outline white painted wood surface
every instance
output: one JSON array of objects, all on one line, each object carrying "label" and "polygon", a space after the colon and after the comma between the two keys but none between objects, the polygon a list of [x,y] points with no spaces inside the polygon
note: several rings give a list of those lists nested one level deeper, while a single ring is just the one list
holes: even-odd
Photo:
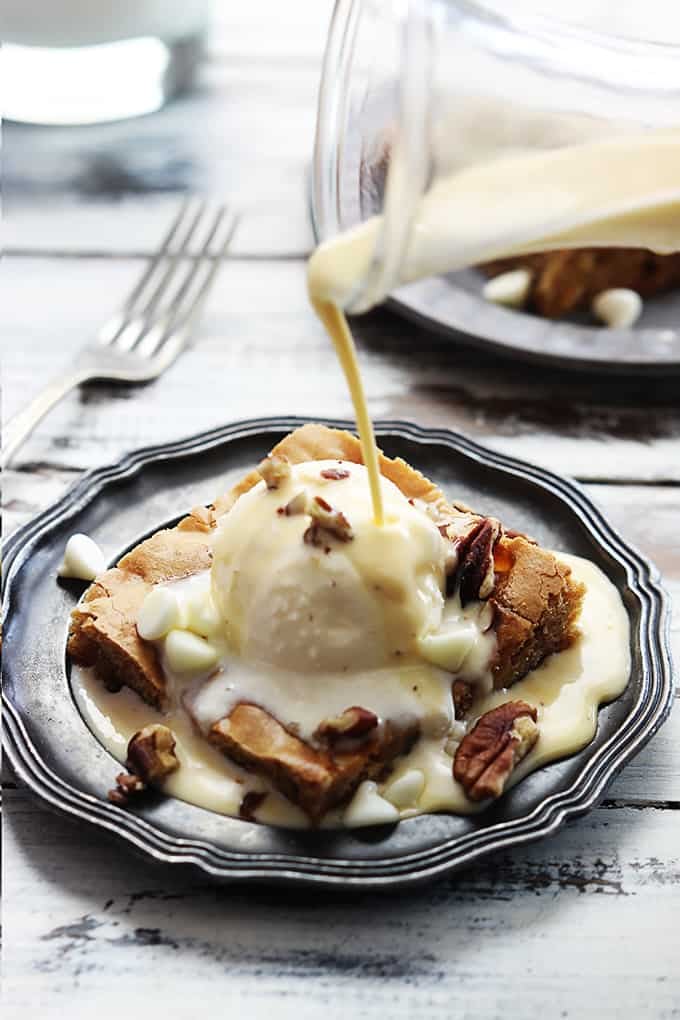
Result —
[{"label": "white painted wood surface", "polygon": [[[680,1018],[680,973],[677,950],[680,910],[680,715],[677,710],[652,744],[615,780],[604,805],[551,839],[406,896],[354,898],[215,888],[200,877],[139,860],[91,831],[45,811],[7,776],[5,803],[3,1015],[10,1020],[150,1015],[179,1020],[206,1012],[242,1018],[385,1017]],[[198,90],[156,117],[98,129],[63,131],[8,126],[5,139],[7,225],[3,316],[4,415],[15,412],[91,334],[130,286],[186,187],[233,200],[243,212],[243,223],[193,346],[161,380],[145,389],[97,386],[72,395],[40,426],[2,482],[6,533],[53,500],[85,469],[117,458],[124,450],[248,416],[281,412],[348,416],[350,403],[325,338],[305,303],[303,256],[312,244],[304,196],[320,58],[329,2],[256,0],[248,5],[218,4],[218,25]],[[677,380],[608,380],[528,368],[463,351],[380,311],[355,324],[373,414],[456,428],[491,445],[580,478],[617,527],[659,564],[668,589],[680,605],[680,406]],[[672,639],[676,661],[680,661],[680,615],[675,609]]]}]

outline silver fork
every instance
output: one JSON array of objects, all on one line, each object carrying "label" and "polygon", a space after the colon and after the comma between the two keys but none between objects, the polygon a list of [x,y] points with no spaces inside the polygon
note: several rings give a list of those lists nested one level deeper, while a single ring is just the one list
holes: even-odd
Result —
[{"label": "silver fork", "polygon": [[[160,248],[121,307],[101,328],[93,341],[82,348],[64,374],[50,383],[26,408],[14,416],[4,427],[2,438],[2,466],[7,466],[19,447],[47,412],[73,388],[83,383],[96,380],[142,383],[155,379],[177,358],[184,348],[237,225],[236,215],[224,206],[210,208],[204,200],[188,198],[183,204]],[[188,259],[192,242],[203,236],[196,254]]]}]

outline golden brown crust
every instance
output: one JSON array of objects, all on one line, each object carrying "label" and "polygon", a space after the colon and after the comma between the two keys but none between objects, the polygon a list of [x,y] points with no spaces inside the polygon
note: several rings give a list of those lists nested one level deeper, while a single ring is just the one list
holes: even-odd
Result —
[{"label": "golden brown crust", "polygon": [[488,277],[524,266],[532,270],[533,276],[527,305],[537,313],[549,318],[558,318],[579,309],[587,309],[595,296],[604,290],[615,287],[631,288],[645,298],[680,286],[680,254],[661,255],[642,249],[589,248],[585,249],[567,249],[497,260],[480,267]]},{"label": "golden brown crust", "polygon": [[413,725],[398,729],[387,723],[355,749],[342,752],[333,752],[313,747],[292,734],[262,708],[248,703],[239,703],[228,716],[214,724],[208,737],[213,744],[238,763],[268,777],[278,789],[306,812],[313,821],[317,821],[332,807],[347,799],[364,779],[377,778],[395,757],[407,751],[417,736],[417,726]]},{"label": "golden brown crust", "polygon": [[[239,497],[261,479],[253,471],[211,507],[195,509],[174,528],[158,532],[123,557],[117,567],[104,573],[92,584],[73,613],[68,647],[73,660],[96,668],[105,683],[129,686],[148,702],[161,710],[166,704],[166,682],[154,647],[137,635],[136,619],[144,598],[154,583],[176,580],[210,567],[210,535],[220,515],[227,511]],[[386,724],[360,747],[347,751],[313,748],[296,737],[260,708],[243,704],[214,726],[209,739],[236,761],[263,774],[316,820],[350,794],[363,779],[374,778],[415,739],[415,730],[398,731]],[[570,644],[584,589],[572,581],[568,567],[523,536],[502,535],[494,545],[493,623],[498,641],[493,670],[495,687],[507,687],[550,654]],[[353,435],[318,425],[306,425],[284,438],[272,451],[294,464],[315,459],[361,462],[360,443]],[[449,505],[440,489],[401,459],[392,460],[380,454],[381,472],[395,483],[406,496],[432,504],[445,515],[461,516]]]},{"label": "golden brown crust", "polygon": [[[151,584],[176,580],[208,568],[210,564],[209,536],[219,517],[230,509],[238,498],[260,481],[259,472],[251,471],[227,493],[217,499],[211,507],[197,507],[174,528],[158,532],[122,557],[114,571],[109,571],[90,587],[73,614],[68,647],[72,658],[81,664],[94,666],[105,681],[128,685],[155,707],[164,707],[165,683],[154,649],[138,637],[135,623],[140,606]],[[346,432],[310,423],[299,428],[279,442],[271,452],[294,464],[317,459],[336,459],[362,463],[360,440]],[[381,472],[389,478],[410,498],[418,498],[430,503],[445,505],[445,498],[440,489],[401,459],[391,459],[380,454]],[[134,582],[144,581],[146,588]]]},{"label": "golden brown crust", "polygon": [[154,647],[140,639],[136,629],[136,620],[139,609],[151,585],[138,576],[115,568],[102,575],[86,592],[83,600],[72,613],[68,644],[68,652],[74,660],[82,665],[94,667],[103,682],[114,688],[126,685],[132,688],[146,701],[159,709],[164,707],[166,682]]},{"label": "golden brown crust", "polygon": [[[319,424],[307,424],[291,433],[275,446],[272,452],[284,456],[293,464],[317,460],[342,460],[360,464],[364,463],[359,439],[344,430],[331,429]],[[401,458],[389,458],[379,451],[379,465],[381,474],[393,482],[408,498],[419,499],[429,503],[445,505],[447,501],[442,491],[432,482]]]},{"label": "golden brown crust", "polygon": [[153,584],[187,577],[210,566],[209,535],[214,525],[215,515],[210,509],[201,508],[193,511],[174,528],[161,530],[122,557],[117,566],[101,575],[87,590],[72,614],[68,645],[69,654],[77,663],[94,667],[105,682],[115,686],[127,685],[156,708],[164,708],[166,698],[166,681],[154,647],[139,637],[135,626],[140,607]]},{"label": "golden brown crust", "polygon": [[[115,569],[104,574],[88,590],[73,615],[69,651],[76,661],[95,666],[107,678],[129,685],[153,705],[163,706],[165,683],[154,649],[138,637],[134,620],[151,583],[178,579],[210,567],[209,536],[218,518],[244,493],[260,480],[257,472],[250,473],[210,508],[196,508],[173,529],[162,530],[124,556]],[[573,641],[583,589],[571,580],[569,568],[523,536],[502,536],[497,546],[496,582],[491,600],[495,607],[494,622],[498,647],[493,669],[496,687],[508,686],[548,655]],[[346,432],[311,423],[294,431],[275,446],[272,453],[285,456],[292,464],[317,459],[335,459],[361,463],[361,448],[358,439]],[[445,513],[448,507],[441,489],[401,459],[391,459],[380,454],[381,472],[395,483],[406,496],[436,505]]]},{"label": "golden brown crust", "polygon": [[494,591],[490,600],[494,607],[494,623],[497,645],[492,671],[496,689],[511,685],[540,663],[546,656],[569,646],[577,635],[576,624],[585,590],[583,585],[573,580],[570,568],[552,554],[521,536],[510,538],[503,536],[499,543],[505,555],[506,570],[496,571]]}]

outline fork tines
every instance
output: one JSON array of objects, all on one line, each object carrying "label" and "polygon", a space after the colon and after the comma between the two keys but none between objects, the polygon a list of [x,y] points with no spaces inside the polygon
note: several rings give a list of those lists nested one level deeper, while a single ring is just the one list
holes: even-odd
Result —
[{"label": "fork tines", "polygon": [[200,198],[188,197],[183,203],[160,248],[124,303],[117,321],[111,321],[112,329],[103,332],[100,339],[105,344],[146,357],[152,356],[165,339],[178,329],[187,327],[199,309],[217,271],[237,225],[237,216],[225,206],[216,206]]}]

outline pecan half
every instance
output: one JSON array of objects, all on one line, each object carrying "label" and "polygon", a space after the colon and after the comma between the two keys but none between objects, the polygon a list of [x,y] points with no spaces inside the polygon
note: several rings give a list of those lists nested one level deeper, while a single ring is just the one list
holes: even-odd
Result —
[{"label": "pecan half", "polygon": [[500,797],[503,792],[507,781],[513,770],[535,744],[539,734],[536,709],[521,700],[503,704],[481,716],[473,728],[462,740],[456,752],[453,765],[453,777],[460,782],[469,798],[474,801]]},{"label": "pecan half", "polygon": [[270,454],[259,463],[257,470],[269,490],[278,489],[282,482],[286,481],[291,475],[291,468],[287,459],[281,456]]},{"label": "pecan half", "polygon": [[349,470],[342,468],[329,468],[321,470],[321,477],[330,480],[341,480],[350,477],[350,473]]},{"label": "pecan half", "polygon": [[324,719],[317,728],[314,734],[316,738],[332,743],[342,739],[353,739],[365,736],[378,726],[378,716],[371,711],[358,706],[353,706],[346,709],[338,716]]},{"label": "pecan half", "polygon": [[147,783],[157,781],[168,775],[179,767],[179,762],[175,754],[175,736],[169,728],[161,724],[151,724],[134,734],[128,745],[126,766],[128,770]]},{"label": "pecan half", "polygon": [[446,522],[438,527],[443,537],[449,540],[450,555],[447,560],[446,596],[451,597],[455,592],[460,576],[460,568],[464,562],[472,542],[479,534],[485,523],[485,519],[467,515],[459,515],[454,519],[448,518]]},{"label": "pecan half", "polygon": [[307,509],[312,519],[303,536],[304,543],[319,546],[325,546],[328,536],[332,536],[344,542],[350,541],[354,537],[352,529],[345,515],[340,510],[333,508],[323,497],[317,496],[311,501]]},{"label": "pecan half", "polygon": [[473,536],[463,554],[459,554],[458,580],[462,607],[473,600],[488,598],[493,591],[494,581],[494,547],[501,533],[501,524],[492,518],[486,518]]}]

